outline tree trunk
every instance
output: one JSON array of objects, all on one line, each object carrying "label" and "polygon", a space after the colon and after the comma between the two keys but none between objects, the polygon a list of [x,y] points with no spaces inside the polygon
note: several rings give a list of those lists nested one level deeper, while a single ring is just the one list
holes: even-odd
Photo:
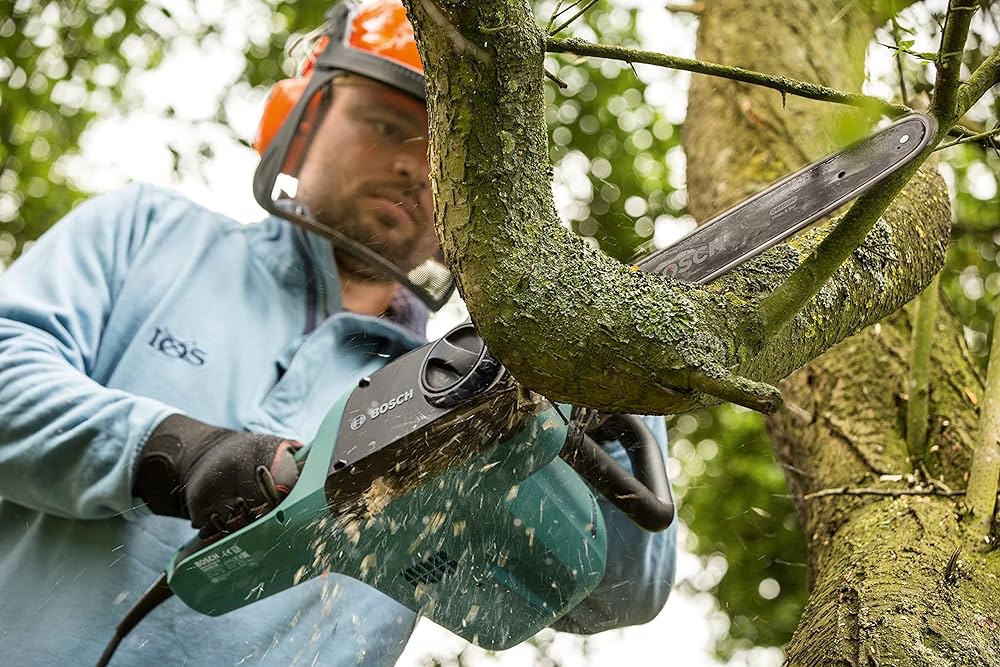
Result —
[{"label": "tree trunk", "polygon": [[[901,311],[837,346],[782,383],[786,407],[768,421],[776,456],[783,465],[809,541],[811,596],[787,652],[787,665],[905,666],[1000,665],[1000,606],[997,587],[1000,565],[995,557],[969,548],[954,554],[966,539],[961,496],[856,495],[842,490],[878,487],[890,493],[912,490],[915,480],[943,491],[966,488],[982,384],[966,351],[959,323],[945,311],[938,318],[932,351],[928,457],[915,467],[906,446],[905,419],[911,324],[909,313]],[[699,220],[831,149],[831,130],[843,111],[821,103],[781,97],[775,93],[715,79],[694,78],[685,130],[690,206]],[[860,91],[866,47],[878,18],[867,4],[792,0],[780,2],[721,0],[706,4],[699,29],[698,58],[820,83],[845,91]],[[946,209],[916,206],[896,211],[914,228],[940,230],[951,217]],[[941,179],[927,179],[904,195],[922,201],[941,195]]]},{"label": "tree trunk", "polygon": [[[559,225],[552,206],[542,90],[544,42],[526,0],[406,0],[427,72],[431,170],[439,238],[476,325],[492,350],[520,382],[552,399],[612,410],[665,414],[730,400],[760,407],[775,404],[767,382],[777,381],[859,330],[891,314],[921,291],[940,268],[949,237],[950,213],[942,179],[925,167],[897,197],[864,241],[790,322],[765,326],[760,303],[815,248],[826,232],[820,228],[776,248],[705,288],[643,273],[595,252]],[[880,485],[882,493],[908,492],[925,471],[913,469],[903,433],[909,326],[904,312],[848,341],[785,384],[791,406],[771,422],[777,456],[798,473],[789,480],[810,539],[813,594],[787,654],[791,665],[1000,665],[994,590],[998,568],[993,557],[971,549],[951,558],[965,539],[961,506],[954,496],[869,496],[837,492],[836,488]],[[691,209],[700,219],[830,149],[835,123],[844,110],[731,83],[695,77],[685,132]],[[900,6],[902,2],[718,0],[705,5],[699,41],[699,57],[857,91],[861,86],[865,48],[879,20],[873,7]],[[980,384],[965,352],[957,322],[944,315],[934,340],[927,483],[944,490],[964,488]],[[882,211],[888,189],[864,199],[868,211]]]}]

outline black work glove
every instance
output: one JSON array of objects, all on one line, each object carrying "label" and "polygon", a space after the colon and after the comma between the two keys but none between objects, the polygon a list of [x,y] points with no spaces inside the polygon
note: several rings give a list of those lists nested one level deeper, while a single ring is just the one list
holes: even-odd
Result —
[{"label": "black work glove", "polygon": [[168,417],[155,428],[139,455],[133,493],[145,501],[152,513],[189,519],[204,537],[216,532],[232,532],[273,509],[288,494],[298,477],[298,468],[293,454],[302,447],[302,443],[273,436],[214,427],[179,414]]}]

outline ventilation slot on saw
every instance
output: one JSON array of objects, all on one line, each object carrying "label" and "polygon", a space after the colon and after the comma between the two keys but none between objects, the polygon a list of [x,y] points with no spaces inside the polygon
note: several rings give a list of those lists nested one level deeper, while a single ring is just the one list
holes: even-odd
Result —
[{"label": "ventilation slot on saw", "polygon": [[458,566],[458,562],[450,557],[445,551],[439,551],[423,561],[403,570],[402,574],[408,583],[415,587],[419,584],[436,584],[447,574],[455,572]]}]

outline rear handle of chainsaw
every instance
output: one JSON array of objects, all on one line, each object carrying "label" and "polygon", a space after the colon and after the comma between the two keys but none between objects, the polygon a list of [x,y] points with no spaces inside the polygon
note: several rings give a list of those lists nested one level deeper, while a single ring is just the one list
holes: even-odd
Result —
[{"label": "rear handle of chainsaw", "polygon": [[618,509],[640,527],[651,532],[664,530],[672,523],[674,516],[674,505],[661,449],[654,435],[641,419],[633,415],[616,414],[609,417],[593,433],[602,440],[618,439],[626,451],[633,469],[634,475],[618,463],[587,433],[569,437],[560,455],[580,476],[591,484]]}]

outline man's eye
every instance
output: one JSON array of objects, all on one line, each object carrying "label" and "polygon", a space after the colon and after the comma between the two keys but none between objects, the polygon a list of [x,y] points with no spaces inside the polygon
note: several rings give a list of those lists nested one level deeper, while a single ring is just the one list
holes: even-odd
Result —
[{"label": "man's eye", "polygon": [[371,123],[372,127],[377,135],[382,138],[396,141],[401,140],[403,134],[401,129],[393,123],[380,120],[373,120]]}]

